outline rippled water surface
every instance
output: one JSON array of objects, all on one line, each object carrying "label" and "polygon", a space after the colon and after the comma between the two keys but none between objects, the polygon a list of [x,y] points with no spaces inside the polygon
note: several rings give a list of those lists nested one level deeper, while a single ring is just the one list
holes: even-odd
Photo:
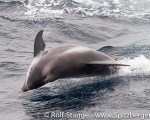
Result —
[{"label": "rippled water surface", "polygon": [[[89,0],[20,0],[0,0],[0,59],[0,118],[2,120],[33,120],[68,119],[77,119],[98,120],[101,116],[97,116],[103,114],[112,114],[112,116],[105,116],[105,120],[110,120],[113,116],[116,120],[120,114],[119,118],[124,120],[127,115],[131,116],[127,119],[144,119],[144,114],[150,114],[150,88],[149,84],[150,70],[150,31],[149,27],[150,11],[149,7],[150,1],[148,0]],[[118,73],[114,75],[105,77],[98,76],[90,77],[60,79],[35,90],[24,93],[21,90],[26,77],[27,70],[33,58],[33,45],[35,36],[39,30],[44,30],[44,34],[43,38],[46,44],[46,49],[52,48],[61,45],[72,44],[85,46],[102,52],[112,57],[120,63],[130,64],[130,67],[121,67]],[[53,118],[51,118],[56,112],[58,116]]]}]

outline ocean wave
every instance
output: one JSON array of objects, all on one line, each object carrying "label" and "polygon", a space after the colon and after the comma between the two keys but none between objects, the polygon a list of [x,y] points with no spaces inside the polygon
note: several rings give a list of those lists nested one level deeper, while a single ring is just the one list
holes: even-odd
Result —
[{"label": "ocean wave", "polygon": [[[140,21],[149,23],[150,15],[150,11],[149,7],[150,7],[149,3],[150,1],[146,0],[145,1],[139,0],[134,0],[136,1],[130,0],[125,1],[123,0],[73,0],[24,0],[26,1],[20,0],[22,1],[14,0],[12,1],[10,0],[6,1],[0,1],[0,7],[1,11],[0,13],[1,17],[2,12],[8,16],[12,16],[10,17],[16,19],[35,20],[53,18],[64,18],[66,14],[73,15],[78,15],[82,17],[89,17],[94,16],[99,17],[101,18],[106,17],[117,20],[126,21],[130,21],[135,22]],[[19,11],[19,13],[18,14],[11,12],[14,11]]]},{"label": "ocean wave", "polygon": [[129,19],[135,21],[143,18],[149,22],[150,15],[149,12],[150,10],[148,5],[149,1],[148,0],[144,1],[134,0],[136,1],[130,0],[126,1],[122,0],[111,0],[113,1],[107,0],[42,0],[44,1],[38,0],[26,0],[25,4],[24,4],[27,9],[26,12],[24,12],[25,15],[34,16],[38,16],[40,17],[42,13],[45,16],[61,16],[65,13],[70,14],[79,14],[83,16],[88,16],[113,17],[114,19],[129,20]]}]

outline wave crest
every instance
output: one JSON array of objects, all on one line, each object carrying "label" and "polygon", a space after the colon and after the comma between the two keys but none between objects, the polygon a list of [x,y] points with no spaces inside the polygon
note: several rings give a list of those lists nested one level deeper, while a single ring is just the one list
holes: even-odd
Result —
[{"label": "wave crest", "polygon": [[40,14],[44,14],[50,16],[54,16],[59,17],[63,14],[65,13],[72,14],[79,14],[83,16],[93,16],[108,17],[112,17],[115,19],[129,20],[129,18],[135,21],[138,19],[144,18],[145,20],[149,21],[149,9],[146,5],[150,2],[148,0],[144,1],[140,1],[136,0],[135,1],[131,0],[126,1],[120,0],[77,0],[26,0],[24,5],[27,9],[25,13],[24,12],[25,15],[36,16],[43,16]]}]

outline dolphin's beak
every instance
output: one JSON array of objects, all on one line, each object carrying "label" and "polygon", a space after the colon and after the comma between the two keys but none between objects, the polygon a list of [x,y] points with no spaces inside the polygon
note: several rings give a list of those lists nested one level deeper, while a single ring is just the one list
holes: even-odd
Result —
[{"label": "dolphin's beak", "polygon": [[25,92],[29,90],[27,84],[27,82],[25,82],[23,86],[22,91]]}]

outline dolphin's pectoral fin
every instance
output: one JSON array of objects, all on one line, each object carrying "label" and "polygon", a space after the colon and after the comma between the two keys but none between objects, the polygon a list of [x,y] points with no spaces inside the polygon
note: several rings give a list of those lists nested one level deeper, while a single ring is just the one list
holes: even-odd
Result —
[{"label": "dolphin's pectoral fin", "polygon": [[111,66],[129,66],[131,65],[117,63],[116,61],[115,63],[108,61],[93,61],[86,64],[93,65],[98,65]]},{"label": "dolphin's pectoral fin", "polygon": [[36,56],[41,52],[39,51],[44,51],[45,47],[45,44],[42,37],[43,35],[43,30],[42,30],[38,32],[35,39],[34,46],[34,57]]},{"label": "dolphin's pectoral fin", "polygon": [[54,75],[50,74],[47,76],[46,77],[44,81],[45,83],[52,82],[57,79],[56,78]]}]

